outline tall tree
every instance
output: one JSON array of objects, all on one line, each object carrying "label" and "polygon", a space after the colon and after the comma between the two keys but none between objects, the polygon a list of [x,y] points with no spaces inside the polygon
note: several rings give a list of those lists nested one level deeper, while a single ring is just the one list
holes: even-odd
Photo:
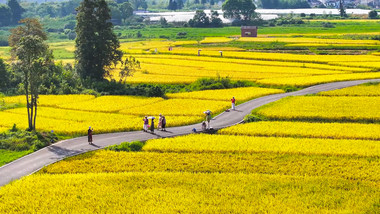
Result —
[{"label": "tall tree", "polygon": [[21,20],[22,14],[23,13],[25,12],[25,9],[21,7],[17,0],[9,0],[8,2],[8,6],[10,7],[12,14],[11,19],[13,24],[16,24]]},{"label": "tall tree", "polygon": [[249,21],[257,15],[255,13],[256,7],[252,0],[228,0],[223,3],[222,8],[224,15],[225,18],[231,18],[239,20],[243,19],[245,21]]},{"label": "tall tree", "polygon": [[76,40],[76,48],[75,55],[77,63],[77,69],[81,77],[85,79],[101,80],[108,76],[109,76],[111,66],[116,64],[121,61],[122,53],[119,49],[120,45],[116,35],[112,31],[113,26],[110,20],[110,11],[107,4],[104,0],[84,0],[78,8],[76,31],[77,35]]},{"label": "tall tree", "polygon": [[2,4],[0,4],[0,26],[7,26],[11,24],[11,17],[12,13],[10,8],[9,7],[9,6]]},{"label": "tall tree", "polygon": [[0,91],[3,91],[7,86],[8,80],[9,76],[8,78],[7,66],[4,62],[2,58],[0,58],[0,80],[1,78],[0,85]]},{"label": "tall tree", "polygon": [[344,2],[345,1],[341,0],[339,2],[339,8],[340,16],[343,17],[347,17],[346,11],[344,6]]},{"label": "tall tree", "polygon": [[12,50],[12,56],[15,60],[12,66],[14,71],[21,73],[23,86],[24,86],[27,104],[28,121],[29,129],[30,131],[36,129],[36,123],[38,100],[38,96],[43,79],[42,77],[47,71],[52,64],[52,53],[45,42],[46,38],[46,34],[43,32],[42,25],[35,19],[20,20],[26,26],[20,26],[15,29],[13,29],[9,39]]},{"label": "tall tree", "polygon": [[121,15],[122,21],[126,22],[125,21],[125,20],[133,15],[133,9],[132,5],[128,2],[125,2],[121,4],[120,3],[119,8],[121,12]]}]

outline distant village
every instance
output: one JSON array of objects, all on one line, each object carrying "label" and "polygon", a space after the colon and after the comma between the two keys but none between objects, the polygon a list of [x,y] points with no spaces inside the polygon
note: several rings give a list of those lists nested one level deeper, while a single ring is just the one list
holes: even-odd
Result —
[{"label": "distant village", "polygon": [[[363,6],[367,6],[373,8],[380,8],[380,0],[342,0],[346,8],[356,8],[361,5]],[[339,8],[340,0],[308,0],[309,3],[311,7],[319,7],[323,6],[329,8]]]}]

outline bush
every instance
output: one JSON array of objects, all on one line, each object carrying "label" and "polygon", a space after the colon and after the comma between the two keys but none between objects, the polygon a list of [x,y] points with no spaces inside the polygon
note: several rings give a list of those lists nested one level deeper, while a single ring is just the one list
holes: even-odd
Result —
[{"label": "bush", "polygon": [[376,10],[373,10],[369,12],[368,17],[371,19],[376,19],[378,15],[378,14]]},{"label": "bush", "polygon": [[143,146],[144,146],[144,143],[139,141],[135,141],[133,142],[122,142],[121,144],[107,147],[105,148],[106,150],[117,151],[123,151],[127,152],[132,151],[136,152],[137,151],[141,151]]},{"label": "bush", "polygon": [[246,123],[255,122],[264,121],[265,119],[259,116],[251,114],[250,114],[246,116],[245,115],[244,122]]},{"label": "bush", "polygon": [[334,24],[330,22],[322,22],[322,27],[325,28],[335,28]]}]

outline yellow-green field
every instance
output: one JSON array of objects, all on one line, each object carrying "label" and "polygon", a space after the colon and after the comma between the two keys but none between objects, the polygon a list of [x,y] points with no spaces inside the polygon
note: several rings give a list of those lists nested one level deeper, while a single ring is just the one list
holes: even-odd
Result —
[{"label": "yellow-green field", "polygon": [[357,97],[352,96],[348,97],[347,96],[343,97],[309,96],[305,96],[301,97],[292,97],[281,100],[270,107],[258,109],[256,114],[262,115],[270,119],[291,120],[323,121],[349,121],[356,122],[360,121],[375,122],[380,122],[380,97]]},{"label": "yellow-green field", "polygon": [[219,132],[220,134],[235,135],[260,136],[290,137],[326,138],[335,139],[355,139],[376,140],[380,140],[380,124],[371,124],[349,123],[320,123],[300,122],[278,121],[262,121],[258,122],[238,125],[224,129]]},{"label": "yellow-green field", "polygon": [[[293,38],[287,34],[274,37],[244,38],[210,37],[200,41],[180,41],[156,40],[125,42],[121,44],[121,49],[128,55],[132,55],[141,62],[141,69],[136,72],[133,77],[126,79],[130,83],[155,83],[166,84],[191,83],[202,77],[227,76],[234,80],[246,80],[268,85],[287,85],[304,87],[321,83],[359,79],[380,78],[379,69],[380,56],[376,54],[350,55],[306,55],[283,53],[273,53],[253,52],[226,44],[232,41],[236,41],[242,44],[256,42],[266,43],[271,42],[280,42],[285,43],[289,46],[300,47],[322,46],[337,47],[351,46],[356,48],[365,47],[376,48],[380,43],[376,40],[328,39],[297,37]],[[56,56],[56,60],[61,60],[65,63],[73,63],[74,42],[62,42],[50,44]],[[118,79],[118,69],[115,69],[113,78]],[[197,45],[209,44],[209,46],[198,48]],[[198,50],[202,50],[198,57]],[[220,51],[224,52],[222,58]],[[174,49],[169,51],[169,46]],[[324,36],[321,34],[314,37]],[[190,45],[195,47],[188,47]]]}]

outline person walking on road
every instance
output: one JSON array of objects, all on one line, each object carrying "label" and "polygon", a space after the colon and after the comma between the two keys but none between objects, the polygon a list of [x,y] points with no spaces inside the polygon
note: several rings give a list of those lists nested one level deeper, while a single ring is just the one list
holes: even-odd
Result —
[{"label": "person walking on road", "polygon": [[163,117],[161,113],[159,116],[159,120],[157,128],[158,130],[162,129],[162,123]]},{"label": "person walking on road", "polygon": [[146,132],[148,131],[148,127],[149,121],[146,115],[143,119],[144,123],[143,127],[143,131]]},{"label": "person walking on road", "polygon": [[206,118],[205,118],[207,122],[207,129],[210,129],[211,128],[210,124],[211,118],[212,120],[211,112],[212,111],[208,110],[204,112],[206,114]]},{"label": "person walking on road", "polygon": [[154,133],[154,119],[156,118],[152,117],[151,119],[151,123],[150,128],[151,133]]},{"label": "person walking on road", "polygon": [[232,104],[232,110],[235,110],[235,103],[236,101],[234,96],[231,100]]},{"label": "person walking on road", "polygon": [[88,141],[90,145],[92,144],[93,140],[92,136],[93,132],[93,128],[89,127],[88,132]]},{"label": "person walking on road", "polygon": [[165,116],[162,116],[162,130],[165,131],[166,131],[166,120]]}]

